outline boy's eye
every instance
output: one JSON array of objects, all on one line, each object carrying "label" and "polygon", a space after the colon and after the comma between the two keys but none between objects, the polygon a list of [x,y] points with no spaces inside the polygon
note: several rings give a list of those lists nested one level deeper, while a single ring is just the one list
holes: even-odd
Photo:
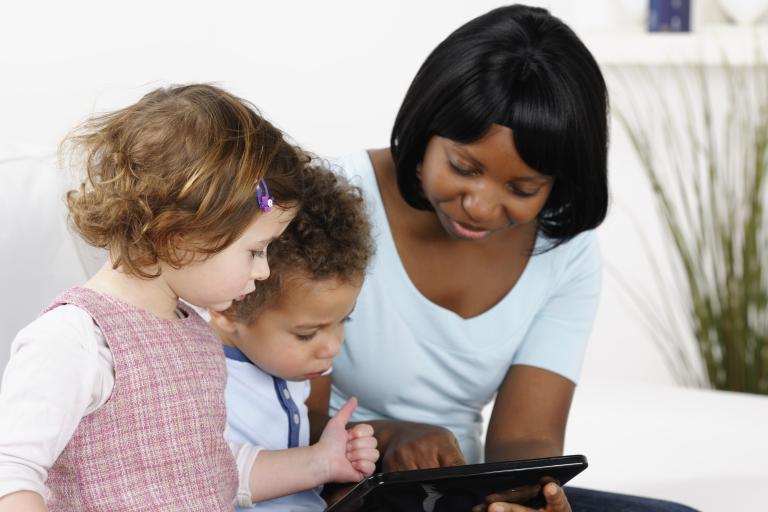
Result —
[{"label": "boy's eye", "polygon": [[314,333],[304,335],[296,334],[296,338],[301,341],[308,341],[312,340],[315,336],[317,332],[312,332]]}]

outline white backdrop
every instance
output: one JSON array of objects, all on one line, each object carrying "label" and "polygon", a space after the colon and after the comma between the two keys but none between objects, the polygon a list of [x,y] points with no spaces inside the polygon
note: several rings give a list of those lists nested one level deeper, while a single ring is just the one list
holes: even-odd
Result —
[{"label": "white backdrop", "polygon": [[[377,1],[310,1],[258,2],[139,1],[116,3],[70,0],[63,2],[4,2],[0,12],[0,150],[17,143],[34,146],[39,153],[52,153],[67,130],[92,113],[125,106],[156,86],[199,81],[216,83],[256,104],[263,113],[305,147],[319,155],[332,156],[363,148],[387,146],[390,127],[408,84],[428,52],[445,36],[468,19],[504,3],[486,0]],[[673,381],[637,318],[629,311],[614,280],[606,274],[604,294],[584,368],[583,381],[617,379],[665,383]],[[631,216],[647,219],[654,240],[653,203],[625,137],[614,129],[611,153],[611,176],[614,201],[609,219],[599,231],[607,265],[632,283],[651,282]],[[579,0],[580,10],[567,1],[535,2],[551,6],[554,12],[583,23],[589,4]],[[15,316],[11,304],[2,304],[2,323],[16,328],[31,320]],[[711,1],[701,3],[696,19],[717,15]],[[0,340],[0,366],[5,364],[10,338]],[[1,247],[7,256],[13,247]],[[593,1],[595,8],[607,2]],[[628,5],[639,0],[623,0]]]}]

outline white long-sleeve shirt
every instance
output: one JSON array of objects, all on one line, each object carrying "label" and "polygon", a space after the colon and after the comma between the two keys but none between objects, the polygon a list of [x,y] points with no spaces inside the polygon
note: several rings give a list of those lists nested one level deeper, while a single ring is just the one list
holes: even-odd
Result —
[{"label": "white long-sleeve shirt", "polygon": [[[17,491],[26,490],[37,492],[47,499],[49,492],[45,485],[49,469],[60,455],[73,435],[82,418],[95,411],[108,401],[114,386],[114,368],[111,352],[101,331],[87,312],[74,305],[63,305],[44,314],[20,331],[12,342],[10,359],[4,373],[0,390],[0,497]],[[249,478],[251,468],[260,448],[251,445],[228,442],[237,462],[239,482],[236,504],[240,506],[251,505]]]}]

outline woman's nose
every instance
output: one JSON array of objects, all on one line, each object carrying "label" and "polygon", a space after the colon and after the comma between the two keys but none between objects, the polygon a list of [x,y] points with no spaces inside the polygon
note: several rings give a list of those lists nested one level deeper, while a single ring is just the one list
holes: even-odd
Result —
[{"label": "woman's nose", "polygon": [[489,190],[481,189],[467,192],[462,199],[462,206],[468,216],[474,222],[478,224],[482,227],[490,228],[502,221],[504,216],[504,207],[503,203],[495,192]]}]

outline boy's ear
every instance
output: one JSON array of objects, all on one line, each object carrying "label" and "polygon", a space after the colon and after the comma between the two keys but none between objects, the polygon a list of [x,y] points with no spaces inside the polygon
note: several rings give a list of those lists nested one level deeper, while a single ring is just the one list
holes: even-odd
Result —
[{"label": "boy's ear", "polygon": [[233,320],[228,317],[221,312],[213,310],[209,310],[211,320],[215,325],[217,327],[224,332],[231,334],[236,332],[237,328],[237,323]]}]

